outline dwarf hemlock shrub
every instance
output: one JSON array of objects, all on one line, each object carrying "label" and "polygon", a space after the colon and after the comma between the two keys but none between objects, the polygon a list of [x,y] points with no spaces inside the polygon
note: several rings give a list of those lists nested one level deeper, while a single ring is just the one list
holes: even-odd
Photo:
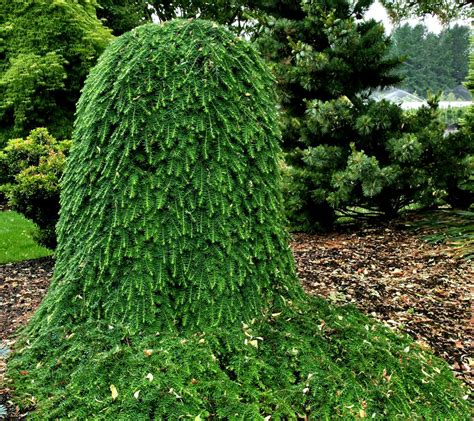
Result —
[{"label": "dwarf hemlock shrub", "polygon": [[68,169],[64,177],[62,197],[62,217],[58,230],[60,245],[55,276],[67,283],[76,277],[80,267],[82,282],[74,282],[68,299],[81,293],[80,311],[109,318],[111,323],[126,321],[137,330],[158,319],[166,328],[176,325],[215,325],[255,317],[267,299],[274,296],[295,279],[292,259],[283,230],[276,156],[278,149],[275,100],[271,89],[272,79],[251,47],[225,31],[218,31],[211,25],[174,23],[169,31],[152,25],[131,33],[114,43],[91,74],[79,103],[73,148]]},{"label": "dwarf hemlock shrub", "polygon": [[421,418],[441,414],[461,418],[467,413],[463,392],[446,364],[353,309],[334,309],[319,299],[305,298],[297,281],[284,227],[277,157],[279,153],[277,116],[271,74],[250,45],[214,23],[196,20],[176,20],[160,25],[144,25],[118,38],[109,46],[89,76],[79,103],[72,150],[63,176],[56,267],[50,290],[18,343],[8,365],[8,379],[19,404],[36,404],[32,417],[45,418],[149,420],[154,419],[280,419],[344,417]]}]

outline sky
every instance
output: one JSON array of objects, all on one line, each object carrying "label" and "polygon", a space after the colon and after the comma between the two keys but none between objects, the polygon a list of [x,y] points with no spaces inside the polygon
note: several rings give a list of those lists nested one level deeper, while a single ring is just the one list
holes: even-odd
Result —
[{"label": "sky", "polygon": [[[390,21],[387,13],[385,9],[378,0],[370,8],[365,16],[368,18],[372,18],[378,21],[382,21],[385,27],[387,32],[390,33],[393,27]],[[428,16],[423,19],[411,19],[406,22],[413,24],[419,23],[424,21],[428,28],[432,32],[438,33],[442,30],[442,26],[437,18],[432,16]],[[465,21],[459,21],[458,23],[462,24],[469,25],[469,22]]]}]

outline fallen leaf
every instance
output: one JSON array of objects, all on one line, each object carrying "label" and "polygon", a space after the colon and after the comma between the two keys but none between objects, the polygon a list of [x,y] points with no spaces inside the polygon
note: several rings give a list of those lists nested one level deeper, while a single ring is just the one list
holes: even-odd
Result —
[{"label": "fallen leaf", "polygon": [[248,344],[256,348],[258,348],[258,341],[256,340],[248,340]]},{"label": "fallen leaf", "polygon": [[110,384],[110,388],[112,400],[115,400],[118,396],[118,392],[115,386],[115,385],[112,384],[111,386]]}]

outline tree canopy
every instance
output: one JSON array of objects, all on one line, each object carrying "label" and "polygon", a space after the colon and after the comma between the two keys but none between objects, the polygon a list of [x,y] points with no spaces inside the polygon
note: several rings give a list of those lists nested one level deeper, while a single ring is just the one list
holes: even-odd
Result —
[{"label": "tree canopy", "polygon": [[4,144],[9,138],[27,135],[30,130],[39,127],[48,127],[55,137],[64,138],[71,135],[75,104],[79,97],[79,92],[90,69],[111,38],[109,30],[104,27],[96,17],[94,2],[82,0],[78,1],[66,0],[15,0],[10,2],[3,1],[0,12],[0,37],[1,41],[0,60],[0,144]]},{"label": "tree canopy", "polygon": [[214,1],[202,0],[151,1],[145,0],[99,0],[98,16],[105,20],[105,24],[112,29],[115,35],[119,35],[135,27],[145,23],[151,22],[153,15],[160,23],[175,18],[196,18],[207,19],[234,27],[237,31],[240,27],[240,22],[245,21],[249,17],[244,17],[244,12],[255,9],[262,1],[232,0],[218,0]]},{"label": "tree canopy", "polygon": [[465,17],[468,18],[472,16],[472,2],[469,0],[381,0],[382,4],[387,8],[391,17],[394,21],[399,21],[407,18],[416,17],[422,17],[428,15],[433,15],[438,17],[443,23],[447,23],[456,19]]},{"label": "tree canopy", "polygon": [[405,24],[394,30],[392,34],[394,55],[404,57],[405,61],[398,73],[403,79],[399,86],[409,91],[425,97],[430,90],[433,94],[439,91],[447,91],[461,85],[466,79],[468,72],[469,48],[469,27],[457,25],[444,29],[441,33],[437,34],[428,31],[427,26],[420,24],[413,26]]},{"label": "tree canopy", "polygon": [[152,8],[148,6],[150,2],[145,0],[99,0],[97,10],[97,17],[103,20],[105,26],[112,29],[114,35],[120,35],[140,25],[151,21],[152,13]]}]

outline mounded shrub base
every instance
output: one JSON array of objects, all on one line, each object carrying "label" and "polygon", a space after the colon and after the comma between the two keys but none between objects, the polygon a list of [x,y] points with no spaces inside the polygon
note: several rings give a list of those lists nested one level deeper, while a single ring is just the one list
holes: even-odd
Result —
[{"label": "mounded shrub base", "polygon": [[333,308],[321,299],[310,298],[288,305],[251,322],[236,324],[232,330],[215,328],[186,335],[175,332],[157,332],[152,327],[138,334],[130,334],[126,326],[101,325],[94,321],[51,329],[45,324],[28,345],[27,335],[10,364],[8,374],[14,381],[16,398],[24,405],[36,404],[32,419],[58,418],[139,420],[158,419],[263,419],[271,415],[272,419],[323,419],[331,417],[389,419],[469,419],[469,408],[463,397],[466,393],[444,362],[420,348],[408,338],[399,336],[351,308]]}]

